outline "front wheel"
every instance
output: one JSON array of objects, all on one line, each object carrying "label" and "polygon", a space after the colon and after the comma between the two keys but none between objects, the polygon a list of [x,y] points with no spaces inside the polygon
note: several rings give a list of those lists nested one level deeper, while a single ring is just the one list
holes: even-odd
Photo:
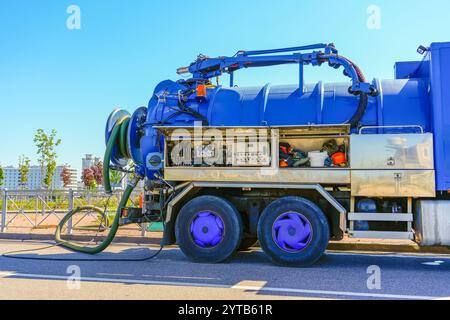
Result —
[{"label": "front wheel", "polygon": [[219,197],[211,196],[201,196],[190,201],[181,209],[177,219],[175,231],[177,240],[180,248],[185,255],[190,259],[196,262],[215,263],[221,262],[231,257],[236,251],[241,242],[243,231],[243,226],[240,214],[232,204],[226,200]]},{"label": "front wheel", "polygon": [[258,237],[263,251],[275,262],[282,265],[291,265],[303,267],[307,267],[317,262],[324,253],[328,245],[330,236],[329,225],[326,217],[320,208],[310,201],[299,197],[285,197],[272,202],[263,212],[258,224]]}]

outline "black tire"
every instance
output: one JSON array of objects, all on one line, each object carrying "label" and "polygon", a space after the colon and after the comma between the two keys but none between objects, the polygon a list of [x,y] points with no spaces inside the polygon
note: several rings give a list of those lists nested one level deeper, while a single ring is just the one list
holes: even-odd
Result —
[{"label": "black tire", "polygon": [[[263,212],[258,224],[258,236],[260,244],[264,252],[277,264],[304,267],[310,266],[319,260],[324,253],[328,245],[330,237],[329,225],[326,216],[319,207],[310,201],[303,198],[295,197],[285,197],[272,202]],[[309,222],[312,230],[311,237],[307,246],[301,252],[290,252],[283,249],[275,242],[273,231],[273,227],[277,219],[288,212],[295,212],[299,214]]]},{"label": "black tire", "polygon": [[[181,209],[177,218],[175,230],[177,241],[180,248],[187,258],[195,262],[210,263],[217,263],[225,261],[235,253],[241,241],[243,233],[243,225],[240,214],[232,204],[226,200],[215,196],[200,196],[190,201]],[[206,248],[199,246],[194,240],[192,236],[190,227],[197,214],[205,211],[210,211],[222,219],[224,228],[222,241],[214,247]]]},{"label": "black tire", "polygon": [[243,238],[238,248],[238,251],[248,251],[249,248],[253,247],[258,243],[258,239],[256,238]]}]

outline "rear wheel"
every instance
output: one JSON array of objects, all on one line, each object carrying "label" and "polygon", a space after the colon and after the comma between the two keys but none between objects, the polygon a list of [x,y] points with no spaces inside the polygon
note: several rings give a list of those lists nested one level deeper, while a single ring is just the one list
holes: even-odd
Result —
[{"label": "rear wheel", "polygon": [[190,259],[197,262],[216,263],[221,262],[231,257],[236,251],[241,242],[243,230],[242,222],[240,214],[231,203],[224,199],[213,196],[201,196],[190,201],[182,208],[178,216],[176,224],[176,235],[179,246],[183,253]]},{"label": "rear wheel", "polygon": [[309,266],[317,262],[324,253],[328,245],[330,234],[327,218],[320,208],[310,201],[299,197],[285,197],[273,202],[264,210],[258,224],[258,237],[263,251],[275,262],[282,265]]}]

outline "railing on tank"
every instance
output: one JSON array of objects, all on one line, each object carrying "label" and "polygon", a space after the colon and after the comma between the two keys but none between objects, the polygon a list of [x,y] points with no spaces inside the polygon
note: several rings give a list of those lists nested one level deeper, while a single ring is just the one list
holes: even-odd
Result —
[{"label": "railing on tank", "polygon": [[388,129],[395,130],[414,130],[421,134],[424,134],[425,130],[424,130],[423,126],[419,125],[385,125],[383,126],[363,126],[359,128],[358,134],[363,134],[365,130],[366,131],[373,130],[377,130],[379,134],[380,133],[383,133],[384,130],[390,130]]},{"label": "railing on tank", "polygon": [[[43,229],[54,229],[67,212],[77,207],[89,205],[107,209],[106,211],[108,216],[113,215],[122,196],[124,190],[115,190],[111,196],[107,195],[103,192],[99,190],[14,190],[0,189],[0,199],[1,219],[0,232],[4,232],[11,228],[32,229],[30,230]],[[74,217],[67,223],[66,230],[66,234],[72,234],[74,230],[81,229],[81,224],[89,220],[93,221],[98,219],[98,214],[93,211],[89,211],[84,213],[79,217]],[[137,206],[139,194],[143,191],[136,189],[130,198],[133,206]],[[137,225],[143,237],[146,233],[146,225]]]}]

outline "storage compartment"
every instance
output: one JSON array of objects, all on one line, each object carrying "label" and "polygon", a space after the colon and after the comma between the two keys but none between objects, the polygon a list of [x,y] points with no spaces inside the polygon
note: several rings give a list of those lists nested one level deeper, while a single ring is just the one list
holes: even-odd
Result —
[{"label": "storage compartment", "polygon": [[183,128],[184,134],[173,133],[170,128],[166,128],[165,151],[165,168],[192,168],[201,169],[220,168],[224,169],[239,168],[268,168],[272,167],[274,156],[272,146],[276,146],[273,133],[268,128],[209,128],[203,131],[196,132],[196,128]]},{"label": "storage compartment", "polygon": [[433,135],[429,133],[423,134],[360,134],[351,136],[351,147],[352,169],[359,170],[396,170],[400,169],[417,170],[434,170],[434,164]]},{"label": "storage compartment", "polygon": [[[335,139],[338,145],[344,145],[344,157],[348,155],[350,126],[346,125],[324,126],[306,126],[262,127],[226,127],[206,128],[198,133],[195,128],[158,127],[165,135],[165,155],[164,178],[168,181],[234,182],[271,183],[294,183],[349,186],[350,182],[350,172],[348,165],[340,167],[334,166],[327,167],[323,166],[313,168],[308,164],[296,168],[292,167],[283,170],[279,169],[279,151],[280,141],[289,143],[307,153],[321,150],[325,142]],[[222,139],[213,139],[209,136],[204,137],[207,132],[222,134]]]},{"label": "storage compartment", "polygon": [[435,186],[435,174],[434,170],[353,170],[351,174],[352,183],[351,190],[353,196],[384,197],[436,197]]},{"label": "storage compartment", "polygon": [[158,127],[165,135],[165,168],[181,168],[204,169],[221,168],[225,169],[252,168],[256,169],[267,168],[274,170],[280,168],[305,169],[309,168],[322,169],[346,169],[350,168],[349,159],[350,126],[346,125],[308,125],[306,126],[256,127],[211,127],[200,129],[193,127],[188,128],[174,127]]},{"label": "storage compartment", "polygon": [[337,169],[350,167],[349,150],[349,136],[333,136],[300,136],[280,137],[279,148],[279,166],[283,169],[301,169],[330,168]]},{"label": "storage compartment", "polygon": [[272,163],[271,152],[271,145],[269,141],[257,141],[248,138],[239,142],[218,141],[178,142],[169,141],[167,144],[167,156],[166,167],[176,167],[209,168],[213,167],[220,168],[243,167],[253,167],[257,168],[270,167]]}]

